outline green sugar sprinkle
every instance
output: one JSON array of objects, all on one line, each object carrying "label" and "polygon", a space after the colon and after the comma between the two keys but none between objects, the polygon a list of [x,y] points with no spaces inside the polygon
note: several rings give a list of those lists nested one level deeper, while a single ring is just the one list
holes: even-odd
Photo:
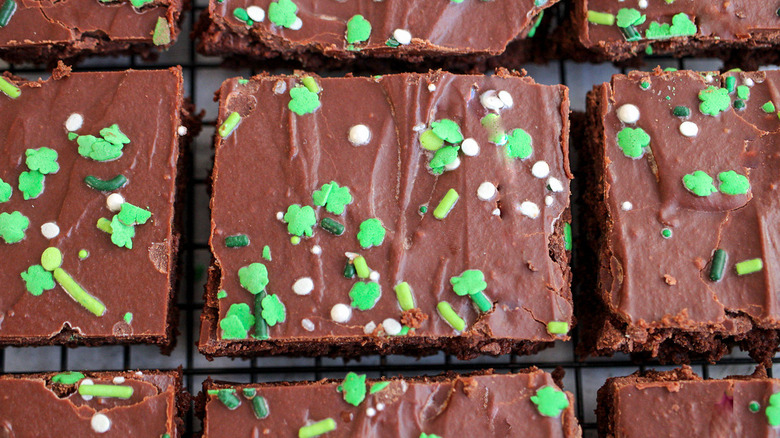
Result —
[{"label": "green sugar sprinkle", "polygon": [[400,282],[394,289],[400,306],[403,311],[407,311],[413,309],[415,305],[413,296],[409,284],[406,282]]},{"label": "green sugar sprinkle", "polygon": [[641,158],[649,147],[651,139],[648,133],[643,128],[635,128],[625,127],[618,133],[617,138],[618,146],[626,157],[637,159]]},{"label": "green sugar sprinkle", "polygon": [[250,399],[256,396],[257,392],[257,388],[243,388],[242,390],[242,394],[243,394],[245,398]]},{"label": "green sugar sprinkle", "polygon": [[721,193],[728,195],[742,195],[747,194],[750,189],[750,184],[747,177],[734,171],[726,171],[718,174],[718,178],[720,182],[719,189]]},{"label": "green sugar sprinkle", "polygon": [[712,86],[708,86],[707,88],[701,91],[698,95],[700,102],[700,111],[704,114],[713,116],[717,116],[721,112],[725,111],[729,108],[731,101],[728,90],[724,88],[719,88]]},{"label": "green sugar sprinkle", "polygon": [[0,203],[4,203],[9,201],[13,193],[13,189],[11,185],[7,183],[0,179]]},{"label": "green sugar sprinkle", "polygon": [[230,410],[234,410],[241,405],[241,400],[237,395],[235,389],[219,389],[217,395],[218,399]]},{"label": "green sugar sprinkle", "polygon": [[379,284],[375,282],[357,282],[352,287],[349,293],[349,297],[351,298],[351,306],[360,310],[363,311],[369,310],[373,308],[381,297],[381,288]]},{"label": "green sugar sprinkle", "polygon": [[43,251],[41,258],[41,264],[44,269],[48,271],[53,271],[61,266],[63,261],[63,256],[61,252],[58,248],[50,247]]},{"label": "green sugar sprinkle", "polygon": [[57,173],[59,170],[59,164],[57,163],[58,155],[57,151],[46,147],[42,147],[38,149],[28,149],[24,152],[26,157],[25,162],[27,166],[30,170],[37,171],[44,175]]},{"label": "green sugar sprinkle", "polygon": [[511,131],[510,133],[506,138],[506,144],[505,142],[507,157],[523,160],[527,159],[533,153],[532,140],[531,136],[524,130],[520,128],[518,128]]},{"label": "green sugar sprinkle", "polygon": [[287,28],[291,28],[297,19],[298,6],[291,0],[278,0],[270,4],[268,8],[268,17],[271,22],[279,26]]},{"label": "green sugar sprinkle", "polygon": [[442,220],[447,217],[452,209],[453,209],[459,198],[459,195],[457,191],[451,188],[448,191],[438,204],[433,213],[433,216],[437,219]]},{"label": "green sugar sprinkle", "polygon": [[116,216],[121,223],[128,226],[141,225],[146,223],[151,217],[152,213],[145,209],[136,206],[127,202],[123,202],[120,212]]},{"label": "green sugar sprinkle", "polygon": [[347,21],[346,41],[350,44],[354,44],[364,42],[368,40],[370,36],[372,28],[371,24],[361,15],[355,15]]},{"label": "green sugar sprinkle", "polygon": [[337,387],[337,391],[343,393],[343,397],[346,402],[357,407],[363,402],[366,396],[366,375],[364,374],[359,375],[353,372],[349,372],[346,376],[342,384]]},{"label": "green sugar sprinkle", "polygon": [[661,234],[663,238],[668,239],[672,237],[673,233],[671,229],[667,228],[663,228],[661,231]]},{"label": "green sugar sprinkle", "polygon": [[569,332],[569,323],[562,321],[551,321],[547,323],[547,330],[549,334],[564,335]]},{"label": "green sugar sprinkle", "polygon": [[265,418],[269,416],[269,411],[267,402],[265,398],[261,396],[253,396],[251,399],[251,403],[252,409],[254,414],[257,419],[261,419]]},{"label": "green sugar sprinkle", "polygon": [[710,280],[714,282],[720,281],[722,279],[725,269],[727,257],[726,251],[722,249],[716,249],[713,254],[713,256],[709,276]]},{"label": "green sugar sprinkle", "polygon": [[217,298],[220,299],[226,298],[227,296],[227,292],[224,290],[220,290],[217,294]]},{"label": "green sugar sprinkle", "polygon": [[244,303],[235,303],[230,305],[228,311],[223,319],[218,323],[222,331],[222,339],[247,339],[249,330],[255,323],[255,317],[253,316],[248,304]]},{"label": "green sugar sprinkle", "polygon": [[240,268],[238,272],[240,283],[244,288],[252,294],[255,295],[264,291],[269,282],[267,267],[261,263],[250,263],[252,264]]},{"label": "green sugar sprinkle", "polygon": [[747,275],[753,273],[760,272],[763,268],[763,262],[761,258],[752,259],[740,262],[735,265],[736,271],[738,275]]},{"label": "green sugar sprinkle", "polygon": [[131,324],[133,319],[133,314],[130,312],[126,312],[123,317],[123,319],[127,324]]},{"label": "green sugar sprinkle", "polygon": [[343,234],[345,230],[345,226],[342,224],[330,218],[326,217],[321,219],[320,223],[320,227],[324,230],[334,235],[339,236]]},{"label": "green sugar sprinkle", "polygon": [[7,25],[17,9],[17,4],[15,0],[5,0],[0,8],[0,28],[4,27]]},{"label": "green sugar sprinkle", "polygon": [[261,315],[263,320],[271,327],[286,320],[286,309],[284,305],[276,294],[270,294],[262,298],[261,303],[262,310]]},{"label": "green sugar sprinkle", "polygon": [[419,210],[421,214],[426,214],[428,210],[428,207],[425,205],[423,205],[419,207]]},{"label": "green sugar sprinkle", "polygon": [[107,180],[103,180],[94,176],[89,175],[84,178],[84,181],[89,187],[99,191],[108,192],[112,191],[117,190],[125,186],[128,182],[127,178],[120,174],[111,179]]},{"label": "green sugar sprinkle", "polygon": [[615,24],[616,18],[614,14],[589,10],[587,14],[587,19],[590,23],[602,25],[611,26]]},{"label": "green sugar sprinkle", "polygon": [[673,115],[677,117],[685,118],[690,116],[690,110],[688,107],[682,106],[675,106],[673,110]]},{"label": "green sugar sprinkle", "polygon": [[622,28],[626,28],[632,26],[637,26],[642,24],[646,21],[647,17],[638,10],[633,8],[621,8],[618,12],[616,19],[616,23],[618,27]]},{"label": "green sugar sprinkle", "polygon": [[218,129],[218,133],[220,137],[225,138],[231,134],[239,124],[241,120],[241,115],[237,112],[232,112],[225,120]]},{"label": "green sugar sprinkle", "polygon": [[459,276],[454,276],[450,278],[450,283],[453,287],[455,293],[460,296],[476,294],[485,290],[487,286],[483,272],[480,270],[470,269],[465,271]]},{"label": "green sugar sprinkle", "polygon": [[85,378],[84,374],[80,372],[74,372],[65,372],[59,373],[55,375],[51,378],[52,383],[58,383],[66,385],[72,385]]},{"label": "green sugar sprinkle", "polygon": [[745,100],[749,100],[750,94],[750,89],[748,86],[744,85],[739,85],[737,88],[737,96],[741,99]]},{"label": "green sugar sprinkle", "polygon": [[300,237],[304,236],[311,237],[313,234],[313,227],[317,223],[315,211],[310,205],[302,206],[298,204],[291,204],[288,208],[282,219],[287,223],[288,232],[294,236]]},{"label": "green sugar sprinkle", "polygon": [[776,392],[769,397],[769,406],[766,407],[765,414],[768,422],[770,426],[775,427],[780,426],[780,393]]},{"label": "green sugar sprinkle", "polygon": [[651,86],[651,81],[648,79],[642,79],[639,84],[640,88],[643,90],[648,90]]},{"label": "green sugar sprinkle", "polygon": [[358,278],[369,278],[371,271],[367,264],[366,259],[362,256],[357,256],[352,262],[354,266],[356,274],[357,274]]},{"label": "green sugar sprinkle", "polygon": [[700,170],[698,170],[690,174],[686,174],[683,178],[683,183],[686,189],[697,196],[702,197],[706,197],[717,191],[713,183],[713,179],[706,173]]},{"label": "green sugar sprinkle", "polygon": [[39,296],[46,290],[51,290],[56,286],[52,274],[40,265],[34,265],[29,267],[27,271],[20,274],[21,277],[25,283],[26,290],[33,296]]},{"label": "green sugar sprinkle", "polygon": [[776,108],[773,102],[772,101],[768,101],[761,107],[764,112],[768,114],[771,114],[776,112]]},{"label": "green sugar sprinkle", "polygon": [[346,206],[352,203],[353,198],[348,187],[341,187],[334,181],[332,181],[323,185],[320,190],[315,191],[312,195],[313,203],[316,206],[324,206],[325,210],[335,215],[339,215],[343,214]]},{"label": "green sugar sprinkle", "polygon": [[478,292],[470,295],[469,296],[477,307],[481,312],[487,312],[492,309],[493,304],[487,297],[483,292]]},{"label": "green sugar sprinkle", "polygon": [[133,394],[134,391],[132,386],[99,384],[85,385],[83,384],[78,386],[78,393],[83,396],[89,396],[109,398],[129,399]]},{"label": "green sugar sprinkle", "polygon": [[163,17],[158,17],[153,33],[152,38],[153,44],[157,46],[162,46],[170,44],[172,40],[171,35],[171,31],[170,26],[167,20]]},{"label": "green sugar sprinkle", "polygon": [[374,394],[381,391],[391,384],[389,383],[392,383],[388,381],[385,381],[381,382],[377,382],[371,385],[369,392],[370,394]]},{"label": "green sugar sprinkle", "polygon": [[748,405],[748,410],[753,413],[756,413],[760,411],[760,404],[756,401],[751,401]]},{"label": "green sugar sprinkle", "polygon": [[307,114],[314,113],[321,105],[320,99],[318,93],[310,90],[305,86],[295,86],[290,91],[290,95],[291,99],[288,104],[288,108],[296,114],[300,116]]},{"label": "green sugar sprinkle", "polygon": [[230,248],[245,247],[249,245],[250,241],[248,236],[243,234],[239,234],[237,235],[229,236],[225,238],[225,243],[226,247]]},{"label": "green sugar sprinkle", "polygon": [[725,79],[725,87],[727,90],[729,94],[734,93],[736,89],[736,77],[732,76],[730,76]]},{"label": "green sugar sprinkle", "polygon": [[28,228],[30,223],[28,218],[18,211],[15,211],[10,213],[4,212],[0,214],[0,235],[7,244],[13,244],[22,241],[25,237],[25,232]]},{"label": "green sugar sprinkle", "polygon": [[22,192],[24,200],[36,199],[44,192],[44,175],[37,171],[31,171],[29,172],[22,172],[19,176],[19,180],[18,189]]},{"label": "green sugar sprinkle", "polygon": [[9,97],[15,99],[19,97],[21,93],[20,88],[10,82],[6,79],[0,75],[0,91]]},{"label": "green sugar sprinkle", "polygon": [[332,418],[328,418],[306,426],[301,427],[298,432],[298,438],[313,438],[334,430],[336,429],[336,422]]},{"label": "green sugar sprinkle", "polygon": [[465,329],[465,321],[454,311],[452,307],[447,301],[442,301],[437,304],[437,309],[442,318],[454,329],[461,332]]},{"label": "green sugar sprinkle", "polygon": [[100,317],[106,313],[106,307],[100,300],[88,293],[77,283],[61,268],[56,268],[53,273],[55,279],[60,286],[77,302],[94,315]]},{"label": "green sugar sprinkle", "polygon": [[386,234],[386,230],[383,226],[381,221],[377,218],[371,218],[362,222],[359,227],[359,231],[357,234],[357,238],[362,248],[367,249],[376,246],[380,246],[383,242]]},{"label": "green sugar sprinkle", "polygon": [[262,258],[268,261],[271,261],[272,259],[270,246],[266,245],[263,247],[262,254]]},{"label": "green sugar sprinkle", "polygon": [[567,251],[571,251],[573,247],[571,223],[566,222],[568,223],[564,223],[563,229],[564,245],[564,249]]}]

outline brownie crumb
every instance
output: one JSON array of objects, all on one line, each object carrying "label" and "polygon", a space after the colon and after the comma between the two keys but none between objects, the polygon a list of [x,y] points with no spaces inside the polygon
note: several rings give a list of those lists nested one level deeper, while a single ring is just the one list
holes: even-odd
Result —
[{"label": "brownie crumb", "polygon": [[668,274],[666,274],[662,277],[664,277],[664,281],[669,285],[671,286],[675,286],[677,283],[677,282],[676,278]]},{"label": "brownie crumb", "polygon": [[403,312],[401,316],[401,323],[407,326],[411,329],[415,329],[420,327],[423,322],[428,319],[428,315],[424,313],[418,308],[414,308]]}]

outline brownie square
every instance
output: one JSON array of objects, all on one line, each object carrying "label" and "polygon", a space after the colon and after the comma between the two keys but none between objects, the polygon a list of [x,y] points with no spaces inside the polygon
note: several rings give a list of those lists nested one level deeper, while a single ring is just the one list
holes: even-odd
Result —
[{"label": "brownie square", "polygon": [[618,351],[659,357],[664,361],[685,362],[696,356],[715,361],[737,344],[759,360],[768,360],[778,346],[778,314],[775,293],[778,282],[778,216],[780,204],[777,168],[780,163],[779,72],[698,73],[689,71],[656,72],[613,76],[612,81],[595,87],[588,97],[588,132],[584,156],[593,158],[591,184],[587,198],[590,208],[590,240],[595,243],[599,262],[591,267],[598,279],[587,292],[591,299],[584,336],[590,353],[609,354]]},{"label": "brownie square", "polygon": [[165,70],[71,73],[65,68],[57,70],[51,79],[31,82],[9,76],[0,79],[5,94],[0,94],[0,146],[3,152],[0,164],[0,265],[0,345],[29,346],[58,344],[79,345],[142,343],[158,344],[166,350],[173,346],[177,315],[174,299],[178,275],[177,253],[179,242],[178,212],[185,175],[181,158],[191,131],[196,129],[183,96],[181,68]]},{"label": "brownie square", "polygon": [[180,437],[183,432],[183,422],[180,417],[189,407],[190,398],[182,388],[180,371],[70,372],[9,375],[0,375],[0,403],[3,407],[0,434],[13,437],[52,436],[67,431],[68,436],[135,437]]},{"label": "brownie square", "polygon": [[212,230],[210,243],[214,258],[207,287],[199,348],[205,355],[297,354],[301,355],[432,354],[441,349],[465,358],[481,354],[532,353],[558,340],[566,340],[573,321],[567,249],[569,245],[568,90],[563,86],[543,86],[526,77],[501,71],[496,76],[461,76],[441,72],[370,77],[263,76],[225,81],[218,93],[220,105],[212,186]]},{"label": "brownie square", "polygon": [[775,436],[780,420],[778,415],[780,387],[780,380],[767,378],[766,373],[758,372],[751,376],[734,376],[716,380],[703,380],[686,365],[680,369],[664,372],[649,371],[625,377],[610,378],[598,392],[598,406],[597,411],[599,436],[606,438],[647,438],[663,436],[686,436],[697,437],[730,436],[756,437],[761,436]]},{"label": "brownie square", "polygon": [[351,372],[342,380],[323,380],[315,382],[288,382],[257,384],[236,384],[206,381],[197,403],[200,416],[203,420],[203,436],[210,438],[241,436],[300,436],[304,437],[327,436],[438,437],[462,436],[497,437],[517,436],[550,437],[581,437],[581,431],[574,413],[574,399],[571,393],[562,391],[560,381],[551,375],[532,367],[514,374],[492,374],[492,370],[466,375],[450,373],[434,377],[397,378],[376,380]]}]

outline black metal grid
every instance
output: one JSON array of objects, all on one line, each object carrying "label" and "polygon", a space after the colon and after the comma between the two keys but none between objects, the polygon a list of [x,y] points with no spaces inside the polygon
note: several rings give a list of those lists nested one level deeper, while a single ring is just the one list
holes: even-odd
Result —
[{"label": "black metal grid", "polygon": [[[561,366],[566,372],[564,386],[576,396],[576,413],[587,436],[595,436],[595,423],[592,411],[595,406],[595,392],[607,376],[627,374],[653,365],[637,365],[624,356],[608,359],[590,359],[581,362],[575,359],[576,328],[573,342],[556,344],[554,348],[530,357],[512,355],[463,361],[444,354],[418,360],[393,356],[369,357],[357,362],[325,358],[304,359],[260,358],[245,360],[218,359],[208,364],[198,352],[196,347],[202,298],[203,272],[208,261],[208,207],[206,195],[206,174],[211,158],[210,146],[215,124],[216,106],[209,98],[222,79],[233,76],[253,74],[261,70],[227,70],[219,67],[220,59],[198,56],[188,35],[207,0],[197,0],[194,10],[185,16],[183,31],[173,49],[155,62],[146,62],[134,56],[102,60],[90,60],[76,67],[76,71],[114,70],[125,68],[163,68],[181,64],[184,71],[187,92],[199,109],[210,106],[205,118],[203,131],[195,142],[192,164],[187,170],[193,183],[188,185],[185,224],[182,251],[183,275],[179,297],[181,315],[179,343],[171,358],[159,357],[155,350],[144,346],[99,347],[72,349],[64,347],[48,347],[37,349],[0,349],[0,372],[27,372],[98,368],[110,370],[183,367],[186,388],[195,395],[206,376],[247,382],[314,379],[343,376],[348,370],[366,373],[371,377],[401,375],[437,374],[449,370],[464,372],[492,368],[500,372],[513,372],[532,365],[548,370]],[[573,110],[583,110],[584,94],[593,84],[607,80],[612,73],[625,72],[610,65],[584,65],[562,61],[546,66],[528,66],[529,73],[542,83],[561,83],[571,86]],[[723,359],[716,365],[695,362],[694,369],[706,378],[750,372],[756,364],[744,354],[736,353]],[[660,64],[666,67],[712,70],[720,68],[719,62],[708,60],[677,60],[658,58],[650,65]],[[34,66],[9,65],[4,69],[28,77],[47,76],[46,72]],[[200,424],[190,411],[185,418],[187,436],[200,429]],[[112,359],[104,361],[107,349]]]}]

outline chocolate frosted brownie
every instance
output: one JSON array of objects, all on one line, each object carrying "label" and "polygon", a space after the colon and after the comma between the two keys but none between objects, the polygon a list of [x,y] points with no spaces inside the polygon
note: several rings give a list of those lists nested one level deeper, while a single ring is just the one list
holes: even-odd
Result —
[{"label": "chocolate frosted brownie", "polygon": [[58,60],[77,59],[87,55],[130,54],[137,53],[148,56],[157,49],[164,49],[171,45],[178,35],[180,16],[188,0],[92,0],[40,1],[0,0],[0,57],[9,62],[53,63]]},{"label": "chocolate frosted brownie", "polygon": [[0,167],[0,279],[0,345],[28,346],[57,344],[82,345],[125,343],[149,343],[171,348],[177,313],[174,304],[177,269],[179,188],[183,185],[180,157],[194,123],[182,96],[181,69],[87,73],[71,73],[63,66],[50,80],[30,82],[7,75],[0,78],[0,148],[3,152]]},{"label": "chocolate frosted brownie", "polygon": [[199,39],[198,50],[209,55],[258,58],[280,58],[300,60],[306,68],[317,68],[326,65],[343,65],[344,61],[365,60],[371,58],[394,58],[417,63],[428,61],[447,63],[466,60],[466,64],[480,62],[508,51],[512,55],[503,60],[502,65],[518,65],[522,58],[529,59],[533,46],[523,42],[536,34],[546,8],[559,0],[506,0],[486,1],[416,0],[400,2],[366,0],[343,2],[308,0],[210,0],[208,9],[203,12],[196,33]]},{"label": "chocolate frosted brownie", "polygon": [[595,87],[588,97],[589,127],[584,156],[593,158],[591,184],[587,197],[591,210],[591,240],[597,243],[598,263],[591,268],[598,273],[598,283],[591,290],[593,300],[584,334],[590,353],[607,354],[618,351],[656,356],[679,363],[698,356],[715,361],[736,343],[760,360],[769,358],[778,347],[779,313],[776,295],[780,270],[780,230],[777,226],[780,203],[778,167],[780,163],[780,71],[716,74],[685,71],[656,72],[613,76],[612,81]]},{"label": "chocolate frosted brownie", "polygon": [[780,380],[767,378],[765,373],[759,371],[752,376],[734,376],[719,380],[703,380],[687,366],[673,371],[636,373],[628,377],[610,378],[598,393],[598,422],[599,436],[603,438],[647,438],[680,436],[697,437],[775,437],[780,423]]},{"label": "chocolate frosted brownie", "polygon": [[256,384],[248,385],[206,381],[198,403],[203,421],[203,438],[244,436],[297,436],[307,438],[318,436],[347,437],[365,436],[430,438],[463,436],[496,437],[520,436],[547,437],[581,437],[581,431],[574,414],[573,395],[561,390],[561,384],[548,373],[532,368],[516,374],[492,374],[488,372],[463,376],[454,374],[406,379],[367,380],[365,376],[349,372],[343,380],[326,380],[311,382]]},{"label": "chocolate frosted brownie", "polygon": [[570,246],[567,87],[538,85],[530,78],[501,71],[495,76],[459,76],[441,72],[373,77],[321,78],[314,76],[263,76],[225,81],[218,93],[220,106],[212,191],[212,231],[210,244],[215,258],[208,281],[199,350],[208,355],[296,354],[352,356],[375,353],[431,354],[440,348],[464,358],[479,354],[532,353],[556,340],[566,340],[573,320],[567,250]]},{"label": "chocolate frosted brownie", "polygon": [[74,372],[70,372],[0,376],[0,436],[21,437],[56,436],[60,434],[77,437],[128,437],[173,438],[181,436],[184,424],[179,416],[188,409],[190,398],[182,389],[180,372],[173,371],[101,372]]}]

